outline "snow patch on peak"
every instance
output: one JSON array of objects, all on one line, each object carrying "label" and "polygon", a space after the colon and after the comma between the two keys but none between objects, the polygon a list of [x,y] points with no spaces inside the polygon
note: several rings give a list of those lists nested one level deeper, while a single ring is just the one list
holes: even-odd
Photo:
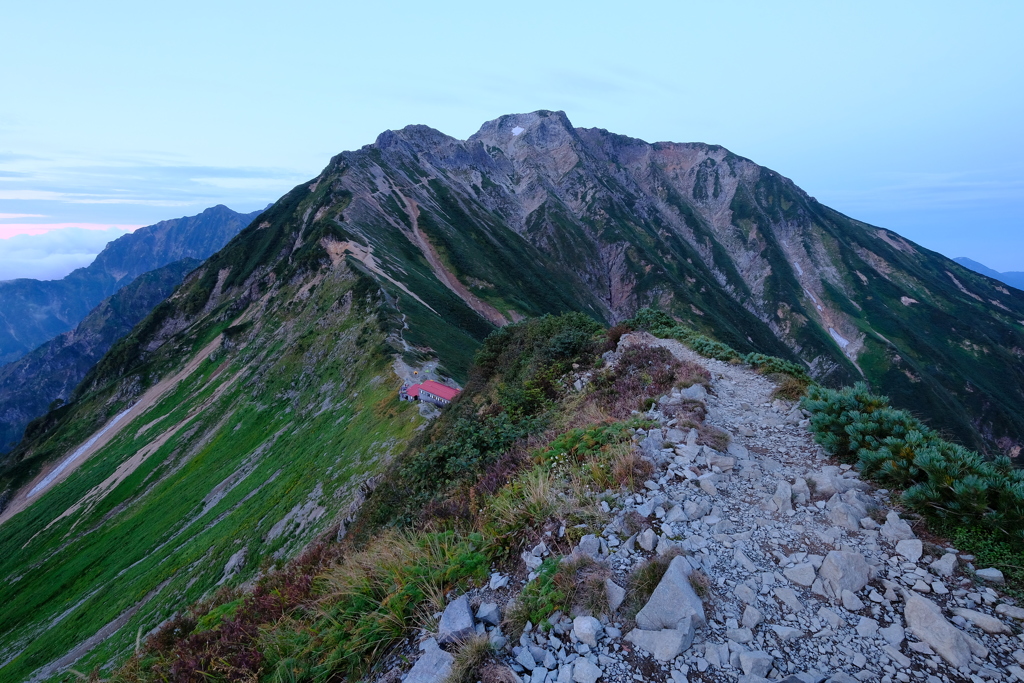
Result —
[{"label": "snow patch on peak", "polygon": [[525,129],[519,126],[515,126],[511,131],[513,136],[517,136],[525,131]]}]

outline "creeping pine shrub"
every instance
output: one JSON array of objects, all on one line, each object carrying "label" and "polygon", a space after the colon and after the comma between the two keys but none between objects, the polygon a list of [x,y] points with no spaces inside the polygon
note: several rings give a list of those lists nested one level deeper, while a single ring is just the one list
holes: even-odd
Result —
[{"label": "creeping pine shrub", "polygon": [[1024,472],[1015,468],[1009,458],[1001,457],[990,462],[975,452],[944,440],[907,412],[893,409],[886,398],[872,394],[864,383],[836,391],[812,385],[802,405],[812,413],[811,426],[817,440],[831,453],[844,460],[857,462],[863,474],[889,487],[904,489],[902,500],[909,507],[942,524],[983,529],[1017,548],[1024,548]]},{"label": "creeping pine shrub", "polygon": [[812,413],[810,424],[816,440],[831,454],[847,462],[855,462],[862,448],[872,450],[880,448],[887,437],[905,438],[912,431],[931,436],[932,432],[909,413],[891,408],[887,397],[872,394],[865,383],[859,382],[853,386],[835,390],[817,386],[810,387],[807,396],[802,402],[802,407]]},{"label": "creeping pine shrub", "polygon": [[788,375],[796,379],[805,381],[809,384],[812,380],[804,368],[797,364],[783,359],[754,352],[743,357],[743,362],[753,367],[758,373],[767,375],[776,374]]}]

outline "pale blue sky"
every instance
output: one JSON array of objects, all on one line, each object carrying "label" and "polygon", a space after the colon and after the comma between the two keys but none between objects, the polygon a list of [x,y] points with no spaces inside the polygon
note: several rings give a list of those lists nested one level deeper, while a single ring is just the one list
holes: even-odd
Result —
[{"label": "pale blue sky", "polygon": [[857,218],[890,228],[950,256],[968,256],[999,270],[1024,270],[1024,3],[868,2],[467,2],[204,2],[22,2],[5,6],[0,34],[0,235],[7,224],[140,225],[199,211],[218,202],[246,212],[262,206],[321,170],[333,154],[370,143],[383,130],[421,122],[463,139],[502,113],[562,108],[576,126],[599,127],[644,139],[717,143],[778,171],[827,204]]}]

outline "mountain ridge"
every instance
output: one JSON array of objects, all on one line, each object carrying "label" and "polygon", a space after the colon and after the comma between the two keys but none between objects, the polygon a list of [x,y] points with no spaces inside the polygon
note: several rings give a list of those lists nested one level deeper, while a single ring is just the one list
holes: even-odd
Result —
[{"label": "mountain ridge", "polygon": [[999,272],[967,257],[959,257],[952,259],[957,263],[978,273],[993,278],[1018,289],[1024,289],[1024,272],[1017,271]]},{"label": "mountain ridge", "polygon": [[[0,524],[0,545],[21,550],[0,560],[0,579],[12,595],[0,638],[11,672],[38,672],[108,626],[122,627],[88,653],[89,667],[124,656],[138,628],[149,629],[226,584],[236,585],[262,574],[261,563],[283,561],[348,517],[365,489],[411,448],[428,453],[413,474],[446,482],[470,466],[498,463],[519,433],[503,421],[506,411],[531,419],[574,378],[527,359],[502,365],[494,356],[529,349],[576,374],[569,360],[600,321],[612,325],[647,304],[743,353],[760,351],[799,364],[825,384],[843,385],[866,374],[900,406],[911,405],[945,433],[995,450],[1019,444],[1023,297],[883,229],[861,223],[820,205],[778,174],[712,145],[644,142],[594,129],[572,129],[563,113],[539,112],[496,118],[468,143],[421,126],[382,133],[374,144],[335,156],[319,176],[292,189],[206,261],[96,364],[76,389],[69,404],[52,413],[15,449],[16,465],[0,470],[0,486],[22,510]],[[443,452],[437,431],[424,429],[430,414],[397,397],[405,372],[435,372],[468,384],[474,354],[498,327],[500,336],[484,347],[492,378],[479,413],[469,404],[466,420],[495,418],[494,428],[477,434],[441,413],[460,448]],[[511,324],[518,318],[538,319],[536,339]],[[84,454],[60,481],[46,478],[77,453]],[[426,501],[457,513],[472,499]],[[585,331],[557,327],[564,317]]]},{"label": "mountain ridge", "polygon": [[261,211],[244,214],[237,213],[222,205],[216,205],[195,216],[167,220],[145,227],[111,241],[89,265],[74,271],[60,280],[41,281],[24,278],[0,282],[0,364],[10,363],[57,335],[71,330],[99,303],[142,274],[184,258],[205,259],[256,217]]}]

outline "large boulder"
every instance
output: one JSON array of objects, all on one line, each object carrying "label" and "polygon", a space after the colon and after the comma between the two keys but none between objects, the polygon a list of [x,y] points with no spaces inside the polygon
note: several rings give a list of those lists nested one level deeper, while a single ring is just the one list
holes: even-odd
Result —
[{"label": "large boulder", "polygon": [[855,593],[867,585],[870,575],[870,569],[865,559],[860,553],[849,551],[835,551],[828,552],[818,572],[819,577],[827,587],[831,589],[834,596],[839,596],[845,590]]},{"label": "large boulder", "polygon": [[703,627],[706,622],[705,611],[701,600],[690,583],[689,579],[692,568],[684,557],[678,555],[671,562],[665,574],[645,606],[636,616],[637,628],[648,631],[659,631],[665,629],[676,629],[689,618],[693,616],[693,627]]},{"label": "large boulder", "polygon": [[956,669],[970,664],[972,654],[984,658],[988,656],[988,650],[974,638],[954,627],[943,615],[940,607],[931,601],[915,593],[905,593],[905,601],[904,616],[908,627],[916,637],[927,644]]},{"label": "large boulder", "polygon": [[602,623],[592,616],[579,616],[574,619],[572,632],[578,640],[593,648],[597,646],[597,641],[603,631]]},{"label": "large boulder", "polygon": [[438,641],[443,644],[458,642],[470,636],[475,632],[473,617],[467,595],[462,595],[447,606],[443,613],[438,626]]}]

